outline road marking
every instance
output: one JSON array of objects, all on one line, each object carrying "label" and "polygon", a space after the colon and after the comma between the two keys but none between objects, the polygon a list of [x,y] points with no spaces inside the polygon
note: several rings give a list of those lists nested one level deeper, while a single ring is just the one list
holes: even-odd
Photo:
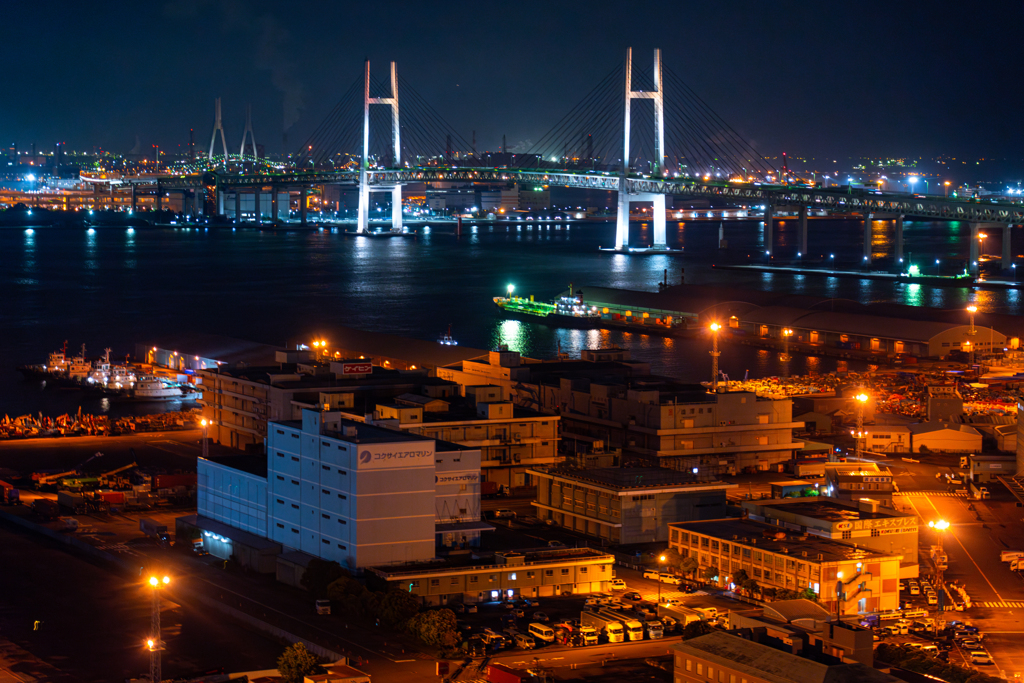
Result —
[{"label": "road marking", "polygon": [[[950,534],[945,534],[945,536],[950,536],[956,541],[963,551],[965,555],[969,558],[987,584],[988,584],[999,601],[1003,602],[1004,600],[991,582],[974,559],[972,555],[968,552],[963,544],[956,535]],[[925,499],[932,507],[936,514],[941,518],[942,516],[935,505],[926,496]]]}]

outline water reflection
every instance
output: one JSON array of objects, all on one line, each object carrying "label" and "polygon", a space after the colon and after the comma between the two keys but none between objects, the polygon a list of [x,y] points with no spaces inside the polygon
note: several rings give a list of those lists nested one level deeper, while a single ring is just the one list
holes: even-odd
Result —
[{"label": "water reflection", "polygon": [[513,351],[525,354],[528,349],[528,338],[526,325],[518,320],[505,320],[499,324],[496,334],[496,340],[498,345],[502,345]]}]

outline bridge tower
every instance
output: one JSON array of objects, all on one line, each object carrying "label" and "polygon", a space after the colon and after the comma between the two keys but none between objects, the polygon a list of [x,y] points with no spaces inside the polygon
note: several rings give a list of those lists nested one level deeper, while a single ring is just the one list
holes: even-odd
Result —
[{"label": "bridge tower", "polygon": [[615,249],[620,250],[628,247],[629,205],[631,201],[651,201],[653,205],[654,237],[654,249],[666,249],[666,206],[665,195],[661,193],[641,193],[630,195],[627,190],[627,180],[629,173],[631,113],[631,103],[633,99],[648,99],[652,101],[654,108],[655,134],[654,149],[655,158],[651,175],[660,176],[664,174],[664,99],[661,54],[660,49],[654,49],[654,92],[634,91],[632,87],[632,65],[631,48],[627,48],[625,68],[624,141],[622,172],[618,194],[617,224]]},{"label": "bridge tower", "polygon": [[[365,62],[363,146],[359,179],[359,199],[357,232],[369,233],[369,195],[371,191],[369,184],[369,113],[371,103],[391,106],[392,117],[393,164],[395,168],[401,168],[400,126],[397,75],[396,64],[393,60],[390,64],[391,90],[391,97],[370,98],[370,62],[368,58]],[[377,186],[373,189],[390,190],[392,195],[392,231],[401,231],[402,225],[401,184],[395,183],[392,187]]]},{"label": "bridge tower", "polygon": [[241,143],[240,152],[240,158],[244,156],[246,144],[246,139],[250,140],[251,144],[252,155],[254,158],[258,157],[257,149],[251,120],[251,104],[248,104],[246,110],[246,121]]},{"label": "bridge tower", "polygon": [[212,161],[214,156],[215,141],[219,130],[225,161],[225,166],[229,158],[222,121],[221,108],[221,98],[215,98],[215,121],[207,160]]}]

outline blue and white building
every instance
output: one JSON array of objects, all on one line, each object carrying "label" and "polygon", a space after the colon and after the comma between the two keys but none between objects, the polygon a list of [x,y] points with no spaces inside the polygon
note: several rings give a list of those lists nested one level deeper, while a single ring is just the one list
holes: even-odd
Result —
[{"label": "blue and white building", "polygon": [[[468,547],[478,544],[481,531],[492,528],[480,522],[480,450],[342,418],[339,412],[304,409],[301,420],[269,422],[265,456],[243,456],[261,458],[266,468],[240,466],[242,457],[198,460],[198,515],[194,525],[202,529],[217,527],[218,538],[246,535],[274,543],[283,554],[297,550],[307,556],[336,561],[352,569],[434,559],[438,547]],[[226,542],[209,545],[212,554],[243,557]]]}]

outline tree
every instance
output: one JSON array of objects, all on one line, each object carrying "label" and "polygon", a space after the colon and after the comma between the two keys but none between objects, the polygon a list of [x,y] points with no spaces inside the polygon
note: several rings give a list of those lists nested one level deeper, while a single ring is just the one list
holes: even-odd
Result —
[{"label": "tree", "polygon": [[419,637],[426,645],[444,649],[454,647],[458,641],[455,614],[448,608],[428,611],[418,614],[409,620],[409,630]]},{"label": "tree", "polygon": [[777,596],[777,589],[773,587],[765,587],[761,589],[762,597],[767,600],[774,600]]},{"label": "tree", "polygon": [[679,569],[685,575],[690,574],[699,569],[699,563],[693,556],[687,556],[680,561]]},{"label": "tree", "polygon": [[300,582],[314,597],[326,597],[328,586],[339,578],[350,575],[339,563],[332,561],[325,561],[314,557],[308,564]]},{"label": "tree", "polygon": [[307,650],[303,643],[299,642],[285,649],[277,662],[277,667],[284,683],[300,683],[305,676],[326,673],[317,656]]},{"label": "tree", "polygon": [[719,569],[713,566],[709,566],[703,570],[702,575],[705,581],[713,581],[718,577],[719,573]]},{"label": "tree", "polygon": [[330,600],[342,602],[347,596],[361,596],[366,590],[361,583],[342,570],[344,573],[332,581],[327,585],[325,593]]},{"label": "tree", "polygon": [[737,585],[742,587],[742,584],[750,578],[746,570],[742,568],[733,573],[732,582]]},{"label": "tree", "polygon": [[683,630],[682,635],[683,640],[694,638],[705,635],[712,632],[711,626],[706,622],[702,620],[697,620],[686,624]]},{"label": "tree", "polygon": [[380,602],[379,612],[382,625],[392,628],[404,623],[418,613],[421,605],[420,599],[416,595],[403,591],[395,590],[384,594]]},{"label": "tree", "polygon": [[742,583],[741,588],[742,588],[752,595],[761,592],[761,588],[758,583],[755,579],[749,578]]}]

